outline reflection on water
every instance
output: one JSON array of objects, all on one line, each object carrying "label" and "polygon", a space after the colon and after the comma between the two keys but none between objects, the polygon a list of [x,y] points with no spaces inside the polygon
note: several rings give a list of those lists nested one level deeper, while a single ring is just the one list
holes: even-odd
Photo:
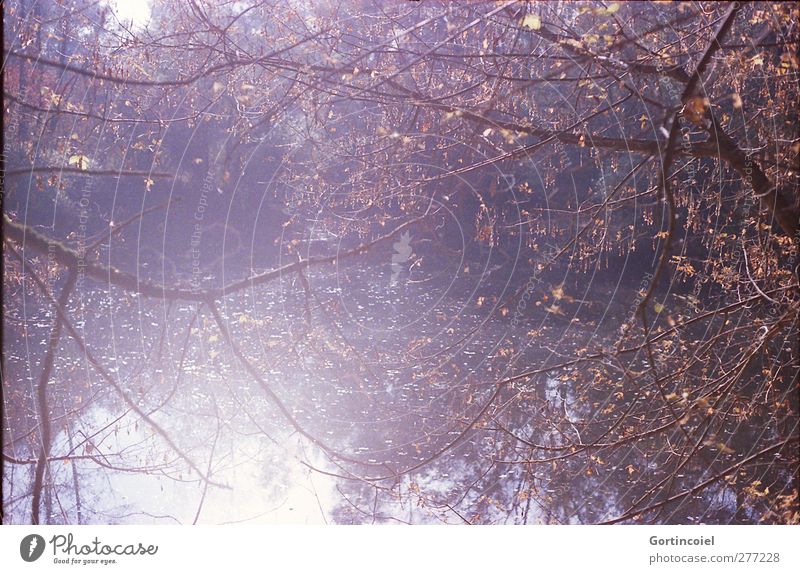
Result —
[{"label": "reflection on water", "polygon": [[[82,523],[203,523],[216,524],[246,522],[315,524],[328,522],[327,514],[332,506],[333,480],[323,475],[315,475],[299,461],[308,459],[309,453],[295,437],[276,442],[257,436],[242,436],[229,429],[221,430],[214,445],[211,478],[225,486],[205,488],[190,471],[171,474],[171,455],[165,455],[163,445],[134,415],[115,416],[103,407],[93,407],[85,412],[77,427],[104,430],[93,435],[78,452],[82,458],[71,463],[52,464],[53,482],[64,486],[56,506],[77,511],[69,487],[74,471],[81,479]],[[54,439],[54,457],[68,448],[67,431],[61,431]],[[29,490],[30,477],[19,474],[14,489]],[[25,508],[21,507],[9,515],[10,523],[23,522]],[[213,453],[197,448],[191,452],[198,460],[206,459]],[[53,522],[61,523],[60,508],[53,509]],[[124,465],[137,470],[129,472],[119,471]]]},{"label": "reflection on water", "polygon": [[[598,315],[584,302],[560,301],[564,310],[584,309],[578,320],[534,307],[514,317],[503,311],[512,290],[482,284],[487,268],[511,279],[515,270],[494,262],[450,265],[430,258],[394,282],[388,254],[383,263],[341,266],[336,277],[309,272],[310,300],[294,276],[283,279],[279,286],[228,298],[220,311],[238,347],[238,357],[204,307],[100,296],[75,314],[91,349],[108,368],[127,401],[101,379],[67,341],[62,344],[49,394],[54,424],[52,458],[45,480],[42,514],[50,523],[509,523],[592,523],[620,514],[654,480],[696,481],[706,470],[688,467],[671,479],[662,461],[672,456],[659,437],[653,437],[656,458],[625,441],[628,430],[615,421],[640,401],[637,384],[616,372],[594,385],[592,370],[584,383],[573,366],[529,377],[499,388],[495,382],[534,367],[550,366],[576,354],[578,348],[603,345],[614,336],[597,315],[618,321],[628,306],[615,300],[600,301]],[[9,437],[16,463],[5,476],[7,521],[22,524],[30,520],[30,496],[39,449],[34,442],[36,418],[19,412],[11,428],[32,430]],[[694,498],[684,511],[688,521],[735,514],[741,503],[722,484]],[[623,445],[601,453],[586,446],[594,441]],[[534,297],[541,300],[554,291],[553,282],[543,282]],[[12,353],[7,363],[14,374],[26,364]],[[135,415],[128,404],[135,403],[147,416]],[[169,447],[158,430],[162,429],[176,445]],[[435,276],[439,289],[430,289],[428,279]]]},{"label": "reflection on water", "polygon": [[[336,284],[310,279],[318,298],[311,326],[291,281],[255,300],[239,301],[223,311],[233,333],[248,345],[241,350],[258,362],[260,372],[301,425],[327,444],[368,464],[366,468],[343,470],[342,461],[330,457],[288,425],[282,414],[233,357],[209,316],[190,306],[167,310],[140,300],[132,308],[104,296],[80,315],[80,326],[121,387],[215,483],[207,486],[141,417],[132,412],[80,359],[63,352],[52,401],[63,421],[54,434],[48,483],[54,485],[44,503],[51,522],[326,523],[344,506],[351,507],[364,476],[375,475],[376,465],[387,464],[382,473],[415,465],[453,435],[454,418],[472,413],[483,393],[481,374],[490,376],[492,351],[508,333],[508,325],[491,318],[492,305],[476,306],[470,299],[477,279],[469,276],[440,290],[431,290],[423,267],[391,283],[389,265],[373,269],[346,268]],[[406,488],[448,493],[473,469],[456,461],[449,472],[432,471],[399,478],[387,487],[382,513],[412,522],[442,521],[442,517],[394,494]],[[13,493],[31,491],[34,464],[9,476]],[[30,508],[21,502],[7,506],[9,522],[27,522]],[[434,271],[457,276],[458,269],[441,266]],[[457,456],[474,461],[477,455],[468,448]],[[455,286],[466,298],[453,298]],[[31,449],[26,458],[35,459],[38,451]],[[335,478],[312,468],[339,475]]]}]

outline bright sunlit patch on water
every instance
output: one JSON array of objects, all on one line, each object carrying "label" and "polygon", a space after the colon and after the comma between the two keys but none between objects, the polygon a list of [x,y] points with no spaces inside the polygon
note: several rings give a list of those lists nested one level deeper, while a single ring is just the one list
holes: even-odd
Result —
[{"label": "bright sunlit patch on water", "polygon": [[[313,464],[324,465],[296,437],[284,439],[279,445],[258,436],[226,436],[223,432],[218,439],[215,452],[221,462],[212,471],[212,479],[230,488],[210,486],[206,492],[191,472],[153,472],[146,476],[141,472],[98,472],[97,467],[86,460],[78,460],[75,465],[84,486],[84,523],[104,523],[111,520],[122,523],[146,523],[215,524],[238,523],[267,524],[321,524],[329,522],[334,503],[334,482],[327,477],[313,473],[298,460],[306,457]],[[130,465],[138,461],[143,468],[157,466],[159,462],[152,455],[159,442],[150,429],[133,415],[117,418],[103,408],[93,408],[86,417],[92,428],[104,428],[105,432],[94,435],[91,452],[83,447],[82,452],[92,454],[113,465],[121,464],[115,453],[125,453],[125,462]],[[70,465],[53,465],[56,481],[70,481]],[[63,430],[54,439],[55,450],[67,449],[68,436]],[[199,461],[209,454],[195,448],[193,454]],[[100,514],[93,509],[104,509]],[[170,453],[164,460],[175,456]]]}]

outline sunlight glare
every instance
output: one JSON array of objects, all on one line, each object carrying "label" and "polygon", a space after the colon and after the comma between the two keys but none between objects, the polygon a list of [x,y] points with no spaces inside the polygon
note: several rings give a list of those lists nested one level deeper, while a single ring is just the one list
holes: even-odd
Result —
[{"label": "sunlight glare", "polygon": [[150,0],[107,0],[107,3],[119,21],[123,24],[130,24],[136,27],[143,27],[149,22],[151,15],[151,5]]}]

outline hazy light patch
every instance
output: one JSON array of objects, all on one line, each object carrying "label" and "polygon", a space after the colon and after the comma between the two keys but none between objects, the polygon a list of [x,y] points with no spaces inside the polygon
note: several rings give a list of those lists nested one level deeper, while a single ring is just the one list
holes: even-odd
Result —
[{"label": "hazy light patch", "polygon": [[[155,473],[108,471],[87,460],[75,460],[75,467],[79,474],[84,502],[83,523],[143,523],[218,524],[241,523],[266,524],[323,524],[328,522],[334,506],[334,481],[328,477],[314,474],[297,459],[312,454],[294,438],[279,446],[255,436],[245,438],[237,437],[220,437],[219,450],[232,450],[217,455],[225,461],[212,476],[215,481],[227,485],[229,490],[210,486],[204,497],[202,486],[191,473],[182,474],[178,481]],[[104,408],[91,408],[85,418],[89,428],[104,428],[106,432],[93,436],[96,457],[111,456],[110,463],[121,463],[113,453],[125,452],[127,464],[135,464],[137,456],[143,467],[159,463],[157,439],[145,424],[137,424],[138,418],[130,414],[118,419]],[[57,482],[67,484],[72,480],[71,465],[59,464],[51,468]],[[61,430],[54,439],[54,453],[66,454],[70,449],[66,432]],[[19,507],[8,519],[14,523],[26,523],[28,507]],[[14,479],[19,489],[30,489],[30,476],[20,472]],[[77,523],[69,496],[63,500],[72,520]],[[311,455],[310,463],[321,466],[325,463],[320,458]],[[204,457],[199,451],[193,451],[199,461]],[[78,454],[87,452],[79,448]]]},{"label": "hazy light patch", "polygon": [[122,24],[131,25],[135,28],[144,27],[149,21],[151,17],[151,4],[150,0],[106,0],[106,4],[110,7],[116,17]]}]

